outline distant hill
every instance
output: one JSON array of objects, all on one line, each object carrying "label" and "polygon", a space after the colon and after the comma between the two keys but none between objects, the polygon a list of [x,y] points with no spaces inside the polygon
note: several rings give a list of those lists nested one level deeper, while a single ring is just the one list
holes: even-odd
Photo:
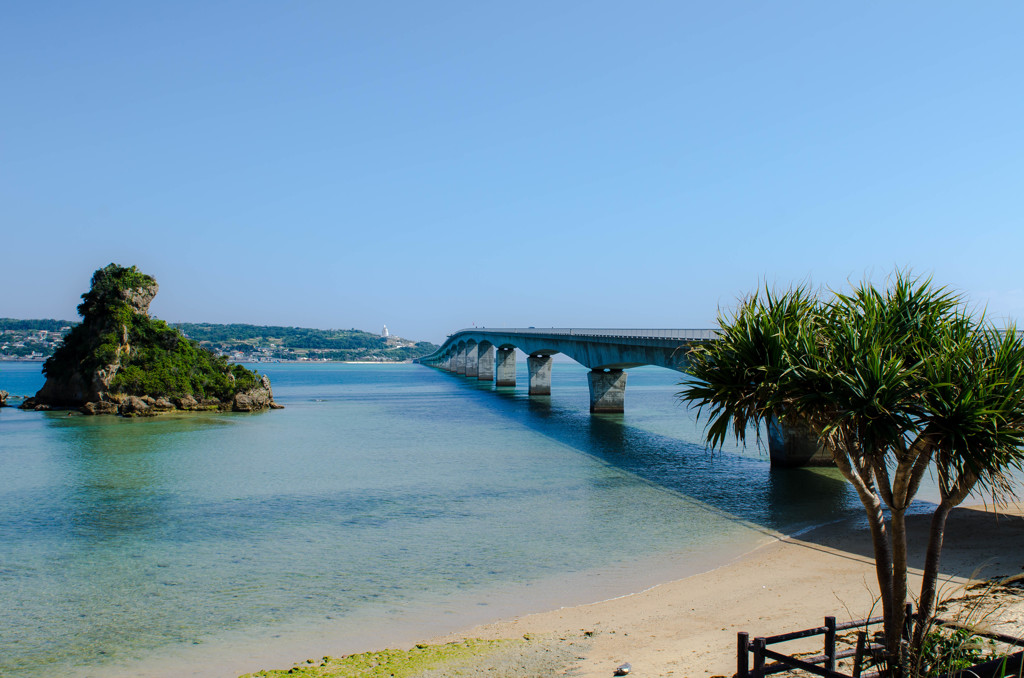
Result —
[{"label": "distant hill", "polygon": [[[344,330],[241,324],[180,323],[172,325],[203,346],[238,361],[281,360],[358,360],[403,361],[429,354],[438,348],[434,343],[414,341],[392,336],[385,338],[378,335],[355,329]],[[77,321],[43,319],[29,320],[2,318],[0,322],[0,358],[32,357],[43,358],[50,356],[68,329],[78,325]]]},{"label": "distant hill", "polygon": [[418,342],[394,336],[385,337],[355,329],[346,330],[236,324],[229,325],[184,323],[175,325],[192,339],[221,352],[265,359],[356,360],[404,361],[429,354],[439,347],[429,342]]}]

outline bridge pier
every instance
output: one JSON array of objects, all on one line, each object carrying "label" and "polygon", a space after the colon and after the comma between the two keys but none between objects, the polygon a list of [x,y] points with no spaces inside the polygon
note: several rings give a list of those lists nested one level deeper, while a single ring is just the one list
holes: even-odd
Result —
[{"label": "bridge pier", "polygon": [[475,378],[478,376],[479,361],[478,360],[478,344],[473,344],[466,347],[466,367],[465,376]]},{"label": "bridge pier", "polygon": [[622,369],[592,369],[588,374],[588,380],[590,395],[590,413],[624,413],[625,391],[627,375]]},{"label": "bridge pier", "polygon": [[538,354],[528,356],[529,387],[528,392],[530,396],[541,395],[550,395],[551,391],[551,375],[552,359],[551,355]]},{"label": "bridge pier", "polygon": [[497,350],[497,362],[495,380],[495,385],[499,387],[514,387],[516,384],[516,356],[515,349],[510,347],[502,347]]},{"label": "bridge pier", "polygon": [[494,377],[495,351],[493,346],[489,345],[485,349],[481,350],[478,344],[478,373],[477,378],[481,381],[492,381]]},{"label": "bridge pier", "polygon": [[459,349],[455,355],[455,373],[462,375],[466,375],[466,354],[465,349]]},{"label": "bridge pier", "polygon": [[782,423],[773,418],[767,426],[769,454],[771,466],[778,467],[828,466],[835,464],[830,452],[819,444],[817,435],[807,427]]}]

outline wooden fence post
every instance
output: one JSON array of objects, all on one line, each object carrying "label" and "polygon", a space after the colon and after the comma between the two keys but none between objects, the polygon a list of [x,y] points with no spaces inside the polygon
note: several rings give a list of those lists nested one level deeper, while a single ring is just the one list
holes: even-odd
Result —
[{"label": "wooden fence post", "polygon": [[860,678],[862,669],[860,668],[863,661],[867,637],[866,631],[859,631],[857,635],[857,644],[854,657],[853,678]]},{"label": "wooden fence post", "polygon": [[825,617],[824,622],[826,629],[824,636],[824,653],[826,657],[825,668],[830,672],[834,672],[836,667],[836,617]]},{"label": "wooden fence post", "polygon": [[749,634],[745,632],[737,633],[737,678],[748,678],[749,674]]},{"label": "wooden fence post", "polygon": [[764,678],[765,674],[764,672],[765,658],[763,651],[766,645],[766,639],[763,637],[756,637],[753,642],[753,651],[754,655],[753,662],[753,678]]}]

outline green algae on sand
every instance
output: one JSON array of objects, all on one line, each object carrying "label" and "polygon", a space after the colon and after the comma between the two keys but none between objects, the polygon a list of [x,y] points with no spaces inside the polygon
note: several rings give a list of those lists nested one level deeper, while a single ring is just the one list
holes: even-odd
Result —
[{"label": "green algae on sand", "polygon": [[463,641],[439,645],[418,645],[408,650],[388,649],[380,651],[355,654],[340,658],[324,657],[320,660],[309,660],[288,670],[263,670],[242,676],[241,678],[270,678],[280,676],[305,676],[323,678],[410,678],[430,669],[471,659],[476,659],[516,644],[526,644],[528,640],[491,640],[471,639]]}]

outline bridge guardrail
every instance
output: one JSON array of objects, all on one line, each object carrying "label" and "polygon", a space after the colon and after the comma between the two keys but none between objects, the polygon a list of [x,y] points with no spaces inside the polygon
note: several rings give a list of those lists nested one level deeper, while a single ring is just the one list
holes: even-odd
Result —
[{"label": "bridge guardrail", "polygon": [[666,329],[600,328],[501,328],[472,327],[458,330],[450,336],[464,332],[477,332],[511,334],[534,334],[576,336],[636,338],[698,340],[714,339],[718,335],[718,330],[712,329]]}]

